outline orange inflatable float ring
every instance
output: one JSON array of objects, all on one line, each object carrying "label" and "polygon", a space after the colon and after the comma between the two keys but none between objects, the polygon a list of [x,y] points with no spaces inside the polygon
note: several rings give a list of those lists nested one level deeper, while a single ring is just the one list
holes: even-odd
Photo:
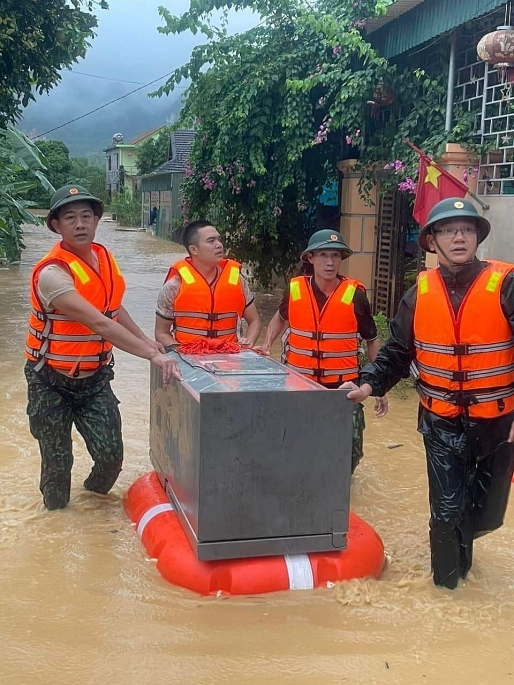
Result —
[{"label": "orange inflatable float ring", "polygon": [[124,502],[125,512],[135,525],[149,556],[157,560],[157,569],[166,581],[203,595],[218,594],[244,595],[296,589],[311,589],[325,586],[330,583],[357,578],[380,576],[385,565],[385,554],[382,540],[372,527],[354,514],[350,514],[347,550],[342,551],[262,557],[204,562],[198,560],[183,531],[177,515],[163,489],[155,471],[138,478],[127,491]]}]

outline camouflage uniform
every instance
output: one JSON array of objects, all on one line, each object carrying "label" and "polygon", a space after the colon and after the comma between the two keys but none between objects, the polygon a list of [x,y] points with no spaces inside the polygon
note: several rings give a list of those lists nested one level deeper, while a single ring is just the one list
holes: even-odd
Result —
[{"label": "camouflage uniform", "polygon": [[354,405],[353,410],[353,424],[352,447],[352,475],[364,455],[363,450],[363,437],[365,426],[364,406],[360,403],[359,403]]},{"label": "camouflage uniform", "polygon": [[76,379],[60,374],[46,365],[38,372],[34,371],[35,363],[26,362],[25,373],[28,384],[28,402],[27,411],[31,433],[38,440],[41,457],[41,469],[40,488],[47,509],[64,508],[69,501],[73,458],[71,432],[73,422],[83,438],[95,464],[84,484],[85,489],[104,494],[112,488],[121,470],[123,458],[123,447],[121,429],[121,417],[118,407],[119,402],[109,385],[115,374],[110,366],[104,366],[89,377]]}]

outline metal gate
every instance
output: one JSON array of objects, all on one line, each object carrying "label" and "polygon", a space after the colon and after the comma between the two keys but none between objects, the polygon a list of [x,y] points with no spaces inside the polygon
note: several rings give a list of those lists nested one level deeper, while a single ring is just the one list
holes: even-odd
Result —
[{"label": "metal gate", "polygon": [[390,191],[380,194],[378,220],[376,231],[375,257],[373,285],[373,314],[382,312],[389,318],[394,317],[401,298],[406,290],[413,284],[416,275],[423,266],[423,254],[416,244],[418,228],[416,223],[413,219],[410,203],[404,194],[397,191]]}]

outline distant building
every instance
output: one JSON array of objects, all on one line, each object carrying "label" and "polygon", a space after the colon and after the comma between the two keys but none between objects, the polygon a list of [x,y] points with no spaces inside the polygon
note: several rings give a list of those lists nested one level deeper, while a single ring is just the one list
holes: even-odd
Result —
[{"label": "distant building", "polygon": [[121,133],[116,133],[113,137],[113,141],[112,145],[105,149],[106,157],[106,190],[110,200],[118,193],[128,189],[131,193],[138,188],[138,172],[136,160],[136,150],[146,140],[155,138],[166,125],[163,125],[138,136],[129,143],[123,143],[124,138]]},{"label": "distant building", "polygon": [[168,160],[151,173],[141,177],[142,205],[142,226],[150,226],[155,235],[169,239],[173,237],[173,230],[174,222],[182,219],[182,213],[180,205],[180,188],[185,175],[190,148],[195,136],[194,130],[174,130],[170,135],[168,150]]}]

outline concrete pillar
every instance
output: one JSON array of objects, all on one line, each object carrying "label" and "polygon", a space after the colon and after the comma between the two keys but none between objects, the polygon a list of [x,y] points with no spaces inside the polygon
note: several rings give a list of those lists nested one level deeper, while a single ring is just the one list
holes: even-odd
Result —
[{"label": "concrete pillar", "polygon": [[[453,143],[447,143],[445,151],[438,161],[439,164],[448,171],[460,181],[464,181],[463,175],[466,170],[478,167],[478,161],[472,154],[459,144]],[[470,173],[467,181],[470,192],[476,193],[477,187],[478,175],[474,176]]]},{"label": "concrete pillar", "polygon": [[358,279],[365,285],[369,300],[372,296],[374,255],[375,251],[375,228],[377,220],[378,206],[378,200],[376,187],[371,190],[370,197],[374,204],[368,206],[360,196],[358,186],[361,174],[354,170],[355,160],[346,160],[338,163],[338,168],[343,175],[341,187],[340,212],[340,231],[345,241],[354,252],[353,256],[343,262],[342,271],[343,275]]}]

